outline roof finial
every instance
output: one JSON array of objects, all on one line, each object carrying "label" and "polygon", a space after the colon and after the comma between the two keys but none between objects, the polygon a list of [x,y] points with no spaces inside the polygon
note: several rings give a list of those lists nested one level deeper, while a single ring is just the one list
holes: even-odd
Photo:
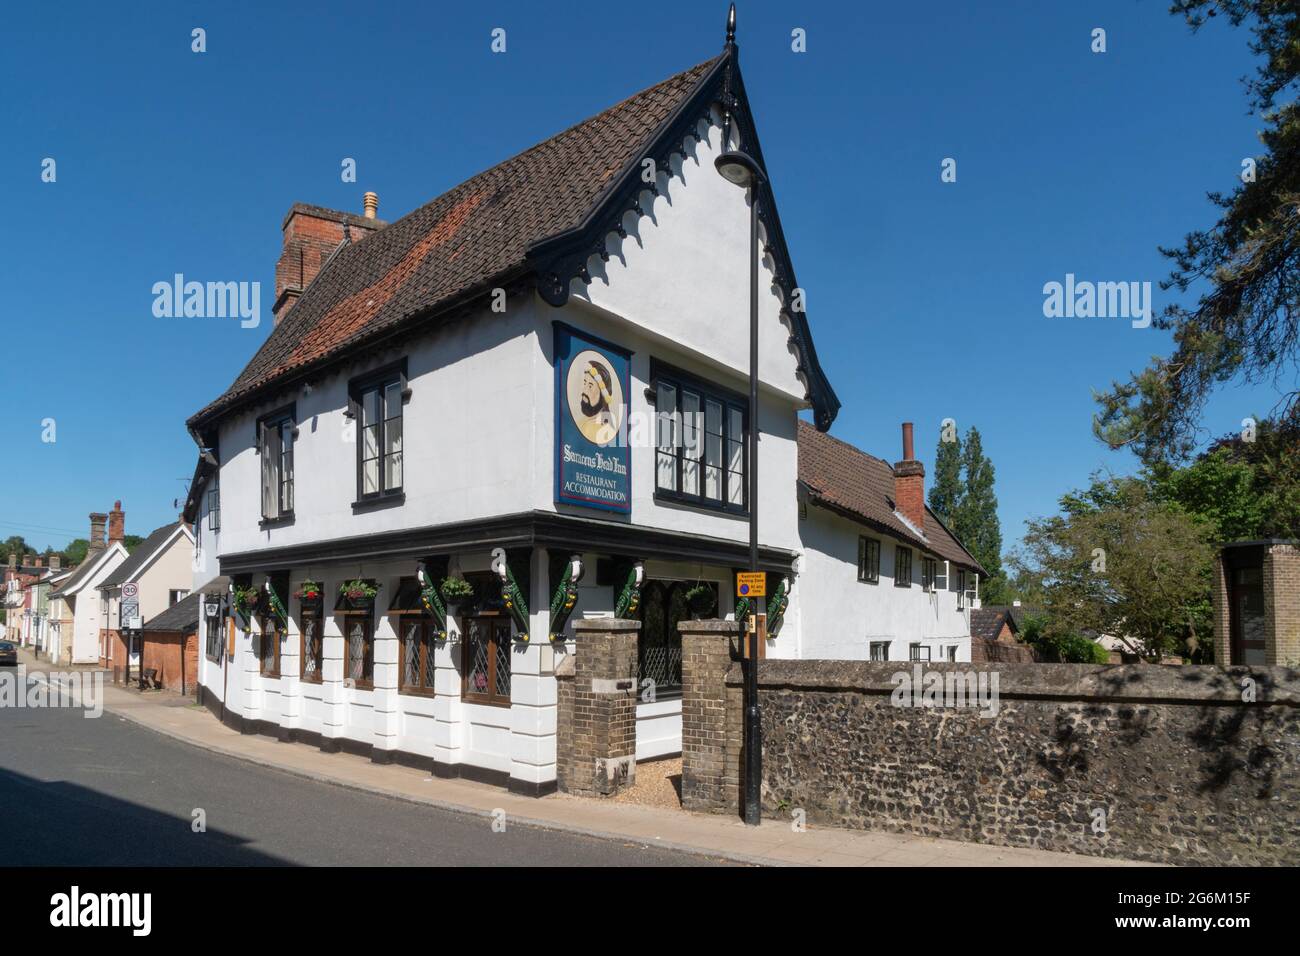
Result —
[{"label": "roof finial", "polygon": [[726,46],[735,46],[736,15],[736,11],[734,2],[730,4],[727,21]]}]

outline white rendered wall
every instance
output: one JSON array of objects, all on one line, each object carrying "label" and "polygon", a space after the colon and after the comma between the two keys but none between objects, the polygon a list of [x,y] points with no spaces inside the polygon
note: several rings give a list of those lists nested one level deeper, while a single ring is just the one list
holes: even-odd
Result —
[{"label": "white rendered wall", "polygon": [[[792,594],[792,612],[797,604],[798,629],[797,646],[784,633],[768,654],[779,658],[869,660],[872,641],[890,641],[889,660],[907,661],[910,643],[918,641],[929,647],[934,661],[946,659],[945,648],[956,644],[958,661],[970,661],[969,611],[958,609],[955,575],[950,570],[945,588],[928,594],[921,588],[921,552],[912,545],[912,586],[908,589],[894,586],[895,545],[900,542],[810,504],[801,527],[804,543],[803,565]],[[858,539],[861,534],[881,541],[879,583],[865,583],[857,580]]]}]

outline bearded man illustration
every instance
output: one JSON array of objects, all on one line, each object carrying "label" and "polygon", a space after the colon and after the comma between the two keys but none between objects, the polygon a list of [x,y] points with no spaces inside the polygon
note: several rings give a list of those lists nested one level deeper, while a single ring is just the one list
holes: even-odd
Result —
[{"label": "bearded man illustration", "polygon": [[584,437],[598,445],[606,445],[617,436],[619,424],[617,417],[618,403],[613,394],[613,379],[610,369],[602,362],[589,359],[583,372],[581,390],[578,404],[581,415],[574,413],[574,420]]}]

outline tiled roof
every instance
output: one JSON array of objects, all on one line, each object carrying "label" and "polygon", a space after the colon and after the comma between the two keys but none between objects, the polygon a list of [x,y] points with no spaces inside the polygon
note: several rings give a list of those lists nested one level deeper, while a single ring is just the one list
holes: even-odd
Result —
[{"label": "tiled roof", "polygon": [[89,551],[82,562],[67,579],[63,580],[51,593],[51,597],[62,596],[77,587],[90,577],[94,569],[100,565],[103,558],[111,548],[106,548],[98,552]]},{"label": "tiled roof", "polygon": [[111,588],[130,581],[141,570],[148,560],[183,523],[179,521],[155,529],[143,542],[138,545],[125,561],[100,583],[99,588]]},{"label": "tiled roof", "polygon": [[801,419],[798,426],[799,481],[807,487],[811,501],[905,541],[949,561],[985,573],[976,560],[927,507],[923,539],[895,513],[894,490],[894,472],[891,465],[817,429]]},{"label": "tiled roof", "polygon": [[157,615],[144,624],[143,630],[170,631],[187,631],[198,626],[200,618],[200,605],[202,595],[197,590]]},{"label": "tiled roof", "polygon": [[689,96],[720,58],[715,58],[676,75],[470,179],[395,222],[340,249],[270,335],[227,391],[189,420],[192,427],[281,378],[305,370],[354,345],[380,337],[407,322],[528,274],[527,251],[532,244],[578,226],[600,199],[607,185],[634,160],[659,127]]},{"label": "tiled roof", "polygon": [[995,640],[1000,636],[1004,623],[1009,624],[1013,632],[1018,631],[1018,627],[1005,607],[985,607],[971,610],[970,623],[972,637]]}]

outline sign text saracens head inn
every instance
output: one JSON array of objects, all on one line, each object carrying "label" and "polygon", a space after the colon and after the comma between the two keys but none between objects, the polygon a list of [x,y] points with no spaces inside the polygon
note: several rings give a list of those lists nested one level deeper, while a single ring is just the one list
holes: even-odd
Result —
[{"label": "sign text saracens head inn", "polygon": [[627,440],[630,353],[563,324],[555,322],[556,412],[556,502],[629,514],[631,509],[630,484],[631,453]]}]

